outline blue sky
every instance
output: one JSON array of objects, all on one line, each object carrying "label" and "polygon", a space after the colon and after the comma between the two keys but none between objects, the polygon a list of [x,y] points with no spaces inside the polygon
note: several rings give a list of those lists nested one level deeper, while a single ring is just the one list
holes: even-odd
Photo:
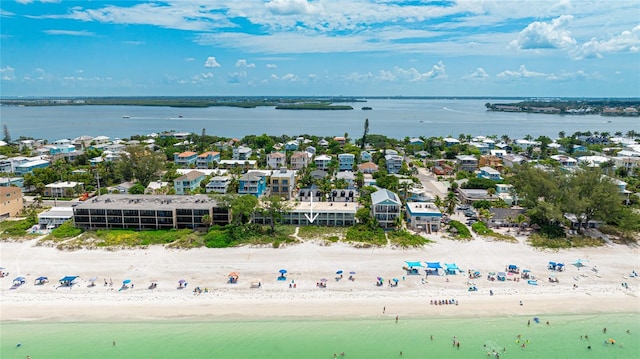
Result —
[{"label": "blue sky", "polygon": [[1,48],[0,62],[1,96],[191,95],[212,96],[238,95],[453,96],[640,97],[640,0],[561,0],[547,1],[513,0],[496,1],[288,0],[65,1],[55,0],[1,0],[0,4]]}]

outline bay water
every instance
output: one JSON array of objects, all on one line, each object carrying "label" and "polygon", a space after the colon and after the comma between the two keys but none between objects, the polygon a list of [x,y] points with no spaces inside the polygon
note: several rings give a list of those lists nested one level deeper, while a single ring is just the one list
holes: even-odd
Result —
[{"label": "bay water", "polygon": [[[323,136],[341,136],[348,133],[351,138],[362,137],[365,119],[369,120],[369,133],[400,139],[422,136],[429,137],[450,136],[457,137],[461,134],[477,135],[508,135],[512,140],[530,135],[536,138],[541,135],[556,138],[561,130],[570,135],[578,131],[621,132],[625,134],[631,130],[640,131],[640,117],[604,117],[597,115],[566,116],[541,114],[494,112],[486,111],[485,102],[505,102],[505,100],[478,99],[368,99],[367,102],[348,103],[355,110],[277,110],[273,107],[260,107],[248,109],[231,107],[183,108],[136,106],[56,106],[36,107],[0,106],[0,125],[6,125],[13,139],[23,136],[53,141],[65,138],[71,139],[83,135],[128,138],[133,135],[144,135],[165,131],[189,132],[200,134],[204,128],[208,135],[242,138],[247,135],[259,134],[296,136],[304,134]],[[373,107],[370,111],[360,110],[364,106]]]},{"label": "bay water", "polygon": [[0,355],[3,359],[24,358],[28,355],[33,359],[48,358],[237,358],[289,358],[330,359],[344,352],[344,358],[496,358],[495,352],[502,358],[640,358],[640,314],[618,314],[540,316],[539,323],[530,317],[422,318],[400,318],[396,323],[394,314],[372,318],[336,319],[281,318],[252,320],[165,320],[138,322],[3,322],[0,328]]}]

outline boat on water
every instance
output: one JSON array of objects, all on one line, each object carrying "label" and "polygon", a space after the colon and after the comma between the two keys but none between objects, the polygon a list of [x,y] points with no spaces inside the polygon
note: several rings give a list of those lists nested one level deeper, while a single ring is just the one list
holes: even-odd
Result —
[{"label": "boat on water", "polygon": [[125,119],[130,119],[130,116],[126,115],[123,115],[122,118]]},{"label": "boat on water", "polygon": [[364,106],[366,107],[362,107],[362,110],[372,110],[372,107],[370,107]]},{"label": "boat on water", "polygon": [[181,115],[178,115],[178,118],[182,118],[185,116]]}]

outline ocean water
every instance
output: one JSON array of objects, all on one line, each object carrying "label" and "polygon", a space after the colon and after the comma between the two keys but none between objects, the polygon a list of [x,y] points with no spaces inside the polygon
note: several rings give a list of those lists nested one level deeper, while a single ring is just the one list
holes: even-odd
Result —
[{"label": "ocean water", "polygon": [[[171,320],[138,322],[77,323],[73,322],[14,322],[1,324],[0,357],[4,359],[25,358],[28,354],[32,359],[49,358],[258,358],[287,358],[330,359],[344,351],[344,358],[495,358],[494,351],[498,352],[501,358],[622,358],[627,359],[640,358],[640,314],[630,314],[540,316],[540,323],[536,323],[529,317],[475,318],[400,318],[397,324],[393,315],[372,319],[325,320],[321,319],[275,319],[252,321],[196,321],[175,321]],[[460,347],[453,345],[454,336]],[[615,344],[610,344],[609,339],[615,340]]]},{"label": "ocean water", "polygon": [[[370,134],[378,134],[398,139],[420,136],[428,137],[468,135],[507,135],[513,139],[524,137],[528,134],[536,138],[542,134],[555,139],[560,131],[571,134],[577,131],[621,132],[625,134],[630,130],[640,131],[640,119],[629,117],[602,117],[598,115],[568,116],[519,113],[488,112],[484,106],[485,102],[501,102],[505,101],[460,99],[451,100],[435,99],[372,99],[365,103],[353,103],[354,110],[343,111],[277,110],[272,107],[261,107],[250,109],[227,107],[195,108],[180,108],[133,106],[68,106],[34,107],[0,106],[0,125],[6,125],[13,139],[23,136],[45,139],[51,141],[64,138],[73,138],[83,135],[97,136],[102,135],[114,138],[127,138],[133,135],[141,135],[170,130],[200,134],[203,128],[210,135],[241,138],[253,134],[283,135],[295,136],[303,134],[323,136],[341,136],[347,132],[351,138],[362,137],[365,119],[369,119]],[[374,110],[368,111],[359,110],[363,106],[370,106]]]}]

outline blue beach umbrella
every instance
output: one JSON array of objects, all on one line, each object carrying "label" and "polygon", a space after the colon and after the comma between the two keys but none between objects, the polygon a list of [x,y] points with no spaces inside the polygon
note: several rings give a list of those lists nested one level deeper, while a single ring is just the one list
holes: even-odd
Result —
[{"label": "blue beach umbrella", "polygon": [[343,272],[343,270],[339,270],[335,273],[338,274],[342,274]]},{"label": "blue beach umbrella", "polygon": [[279,272],[281,274],[286,274],[287,272],[287,270],[285,269],[280,269]]},{"label": "blue beach umbrella", "polygon": [[125,279],[123,282],[123,284],[127,284],[131,283],[131,280],[129,279]]},{"label": "blue beach umbrella", "polygon": [[397,278],[393,278],[394,283],[395,282],[399,282],[399,279]]}]

